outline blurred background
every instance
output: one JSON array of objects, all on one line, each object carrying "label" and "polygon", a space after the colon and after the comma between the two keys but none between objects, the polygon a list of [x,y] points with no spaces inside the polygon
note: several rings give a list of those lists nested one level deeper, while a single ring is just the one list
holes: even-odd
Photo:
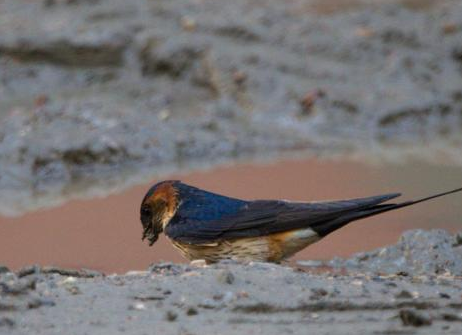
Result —
[{"label": "blurred background", "polygon": [[[247,198],[282,198],[296,200],[316,200],[356,197],[399,191],[408,199],[462,186],[462,2],[458,0],[132,0],[0,0],[0,262],[14,269],[31,264],[92,268],[109,272],[143,269],[156,260],[184,261],[165,240],[150,248],[140,240],[139,203],[150,185],[159,180],[173,178],[231,196]],[[354,224],[297,255],[295,259],[327,259],[394,243],[402,231],[413,228],[461,230],[462,195],[456,195]]]}]

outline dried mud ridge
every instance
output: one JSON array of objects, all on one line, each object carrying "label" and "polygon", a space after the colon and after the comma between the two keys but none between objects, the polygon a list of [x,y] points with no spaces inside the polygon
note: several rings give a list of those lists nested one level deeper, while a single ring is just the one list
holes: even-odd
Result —
[{"label": "dried mud ridge", "polygon": [[[452,273],[449,268],[444,273],[429,271],[425,273],[419,272],[417,267],[410,267],[407,274],[395,273],[359,272],[353,268],[316,272],[306,268],[290,267],[266,263],[238,263],[230,261],[207,266],[199,260],[188,265],[166,263],[154,264],[146,271],[136,271],[121,275],[105,275],[91,270],[71,270],[52,267],[29,267],[14,273],[0,267],[0,333],[10,334],[47,333],[63,333],[72,329],[73,333],[112,334],[116,333],[139,334],[161,333],[166,334],[237,334],[252,331],[271,334],[299,333],[311,330],[321,334],[459,334],[462,330],[462,272]],[[428,237],[441,235],[440,231],[424,232]],[[460,252],[460,246],[453,246],[454,254]],[[415,230],[414,235],[423,233]],[[417,239],[415,244],[423,244]]]},{"label": "dried mud ridge", "polygon": [[461,70],[462,2],[455,0],[438,1],[433,5],[411,5],[409,1],[378,1],[369,6],[353,1],[336,12],[331,10],[336,7],[313,0],[299,0],[287,2],[246,0],[169,1],[119,0],[80,1],[50,0],[41,1],[7,0],[0,4],[0,193],[1,212],[11,214],[43,205],[92,188],[101,190],[122,180],[129,183],[144,176],[194,166],[295,150],[326,154],[374,149],[411,146],[414,155],[420,155],[414,146],[425,142],[424,156],[428,158],[432,150],[460,164],[462,112]]}]

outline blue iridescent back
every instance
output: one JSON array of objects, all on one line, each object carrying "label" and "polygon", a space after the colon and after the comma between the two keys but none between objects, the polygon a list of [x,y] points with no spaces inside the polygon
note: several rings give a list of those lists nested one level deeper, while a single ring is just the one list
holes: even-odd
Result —
[{"label": "blue iridescent back", "polygon": [[248,203],[247,201],[228,197],[205,191],[180,183],[175,185],[179,192],[179,199],[181,199],[181,203],[177,215],[181,217],[186,217],[190,220],[196,220],[201,222],[215,220],[225,216],[232,215],[239,211],[242,207]]}]

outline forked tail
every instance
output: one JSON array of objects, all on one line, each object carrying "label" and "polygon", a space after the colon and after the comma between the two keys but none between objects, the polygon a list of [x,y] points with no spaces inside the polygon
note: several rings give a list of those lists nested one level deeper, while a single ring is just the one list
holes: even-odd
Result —
[{"label": "forked tail", "polygon": [[462,188],[459,188],[449,191],[426,197],[421,199],[399,203],[383,204],[379,204],[353,211],[347,212],[341,215],[337,218],[319,225],[314,229],[320,236],[324,236],[342,227],[351,222],[393,210],[409,206],[454,193],[461,192]]}]

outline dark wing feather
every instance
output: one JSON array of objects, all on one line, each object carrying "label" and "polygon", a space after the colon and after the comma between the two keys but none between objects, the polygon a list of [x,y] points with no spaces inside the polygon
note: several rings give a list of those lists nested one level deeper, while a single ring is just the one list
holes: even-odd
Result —
[{"label": "dark wing feather", "polygon": [[323,236],[328,233],[323,227],[328,227],[330,222],[337,222],[344,217],[349,222],[357,218],[358,214],[367,209],[377,208],[378,205],[401,194],[389,194],[365,198],[327,202],[299,203],[282,201],[262,200],[242,203],[238,209],[232,212],[211,220],[201,220],[182,213],[181,206],[166,228],[165,234],[175,240],[192,244],[207,243],[241,237],[256,237],[301,228],[311,228]]}]

